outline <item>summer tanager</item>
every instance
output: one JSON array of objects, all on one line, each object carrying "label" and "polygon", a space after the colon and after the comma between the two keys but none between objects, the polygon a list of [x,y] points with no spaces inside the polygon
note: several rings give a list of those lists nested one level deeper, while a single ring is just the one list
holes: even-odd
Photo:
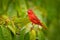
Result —
[{"label": "summer tanager", "polygon": [[29,9],[28,12],[28,16],[30,20],[33,24],[36,24],[41,26],[45,29],[47,29],[45,25],[40,21],[31,9]]}]

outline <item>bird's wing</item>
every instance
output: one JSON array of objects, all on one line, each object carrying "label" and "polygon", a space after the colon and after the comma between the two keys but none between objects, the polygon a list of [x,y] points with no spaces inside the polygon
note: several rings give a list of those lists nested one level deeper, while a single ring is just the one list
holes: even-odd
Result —
[{"label": "bird's wing", "polygon": [[33,19],[36,23],[40,23],[40,20],[36,17],[38,16],[32,15],[31,18],[32,16],[32,21]]}]

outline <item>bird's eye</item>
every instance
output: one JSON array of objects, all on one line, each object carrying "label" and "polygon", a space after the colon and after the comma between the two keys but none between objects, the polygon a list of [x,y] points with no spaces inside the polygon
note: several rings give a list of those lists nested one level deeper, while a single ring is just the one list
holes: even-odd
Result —
[{"label": "bird's eye", "polygon": [[28,11],[28,15],[29,14],[32,12]]},{"label": "bird's eye", "polygon": [[31,14],[32,12],[32,10],[28,10],[28,14]]}]

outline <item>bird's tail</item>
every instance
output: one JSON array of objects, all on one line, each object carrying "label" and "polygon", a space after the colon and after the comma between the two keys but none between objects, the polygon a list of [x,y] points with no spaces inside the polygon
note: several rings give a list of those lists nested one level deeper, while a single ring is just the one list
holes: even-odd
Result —
[{"label": "bird's tail", "polygon": [[43,23],[38,24],[41,26],[42,26],[43,29],[47,30],[46,24],[45,26]]}]

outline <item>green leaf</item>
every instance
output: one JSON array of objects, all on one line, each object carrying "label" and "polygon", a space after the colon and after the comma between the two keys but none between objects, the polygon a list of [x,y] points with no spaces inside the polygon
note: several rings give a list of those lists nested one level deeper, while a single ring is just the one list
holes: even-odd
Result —
[{"label": "green leaf", "polygon": [[11,27],[13,26],[8,25],[7,27],[8,27],[10,31],[11,29],[11,32],[15,35],[16,35],[16,31],[15,28]]},{"label": "green leaf", "polygon": [[10,31],[5,27],[7,26],[2,26],[1,25],[2,33],[4,40],[12,40],[12,36]]},{"label": "green leaf", "polygon": [[30,40],[36,40],[36,32],[33,28],[30,32]]},{"label": "green leaf", "polygon": [[1,24],[0,27],[0,40],[4,40],[2,33],[1,25],[2,26]]},{"label": "green leaf", "polygon": [[12,2],[9,6],[8,12],[7,12],[9,17],[12,17],[17,15],[17,13],[14,7],[13,8],[13,4]]},{"label": "green leaf", "polygon": [[20,9],[21,13],[20,14],[21,18],[25,18],[27,15],[27,9],[26,5],[25,0],[21,0],[20,3]]},{"label": "green leaf", "polygon": [[0,15],[4,14],[3,13],[3,11],[2,0],[0,0]]},{"label": "green leaf", "polygon": [[19,31],[21,32],[18,34],[20,34],[19,39],[20,40],[24,40],[25,28]]},{"label": "green leaf", "polygon": [[30,40],[30,35],[28,31],[24,36],[24,40]]},{"label": "green leaf", "polygon": [[9,0],[2,0],[3,2],[2,3],[4,11],[5,10],[6,10],[8,6],[9,8],[8,4],[9,6],[8,2],[9,4]]},{"label": "green leaf", "polygon": [[13,40],[19,40],[19,35],[14,35]]},{"label": "green leaf", "polygon": [[41,30],[39,31],[38,29],[37,33],[38,37],[39,40],[45,40],[45,37],[42,31]]}]

